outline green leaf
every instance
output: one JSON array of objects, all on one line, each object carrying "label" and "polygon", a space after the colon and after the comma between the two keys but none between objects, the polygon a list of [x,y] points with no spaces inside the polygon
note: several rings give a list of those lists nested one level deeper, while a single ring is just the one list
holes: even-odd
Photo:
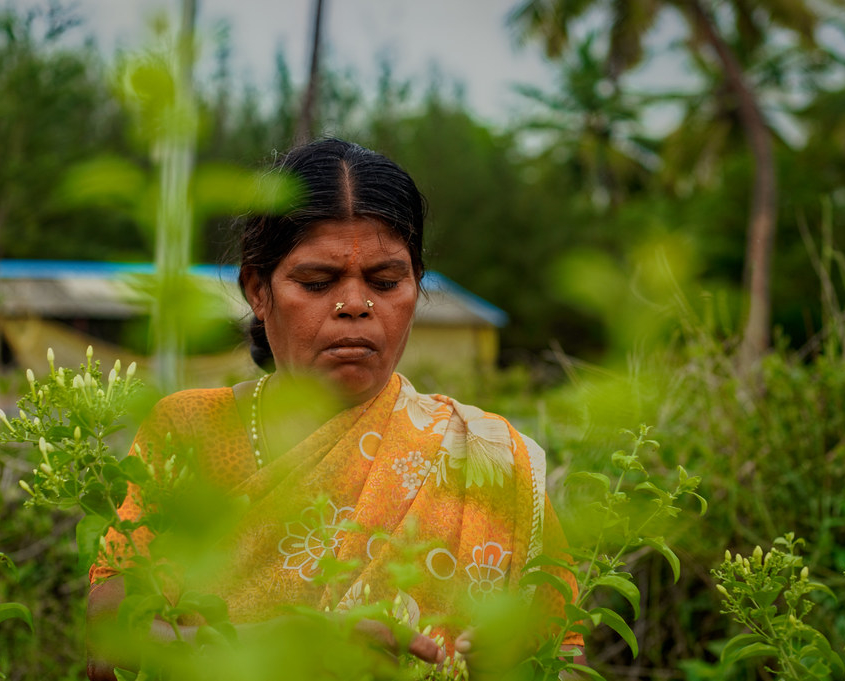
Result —
[{"label": "green leaf", "polygon": [[587,675],[591,678],[597,681],[606,681],[605,677],[592,668],[582,665],[573,663],[568,666],[567,670],[568,669],[575,670]]},{"label": "green leaf", "polygon": [[708,503],[704,497],[699,494],[694,492],[690,492],[695,498],[699,500],[701,506],[700,515],[702,516],[706,514],[708,509]]},{"label": "green leaf", "polygon": [[671,550],[662,537],[652,538],[644,539],[643,543],[649,546],[660,553],[668,562],[672,570],[674,578],[674,582],[677,583],[680,576],[680,561],[675,553]]},{"label": "green leaf", "polygon": [[564,611],[568,619],[572,622],[576,622],[588,620],[595,626],[599,624],[600,620],[599,616],[595,615],[591,612],[569,603],[564,606]]},{"label": "green leaf", "polygon": [[566,478],[564,484],[568,486],[577,483],[593,484],[598,483],[603,489],[606,494],[610,489],[610,479],[605,475],[597,473],[585,471],[580,471],[571,474]]},{"label": "green leaf", "polygon": [[19,578],[18,570],[14,562],[4,553],[0,553],[0,568],[12,577],[12,581],[17,582]]},{"label": "green leaf", "polygon": [[226,602],[222,598],[216,595],[189,591],[183,594],[176,607],[180,610],[184,609],[187,612],[196,612],[203,616],[210,626],[228,620],[228,611]]},{"label": "green leaf", "polygon": [[540,570],[534,570],[524,575],[520,581],[520,586],[547,584],[551,586],[564,596],[567,602],[571,602],[573,595],[572,590],[569,584],[559,577],[550,573]]},{"label": "green leaf", "polygon": [[602,622],[614,630],[623,638],[630,648],[634,657],[638,657],[638,643],[636,637],[631,629],[621,616],[612,610],[607,608],[599,607],[590,612],[599,614]]},{"label": "green leaf", "polygon": [[760,656],[769,656],[778,654],[775,647],[765,643],[765,639],[761,636],[757,634],[739,634],[728,641],[721,653],[721,662],[731,664],[743,659]]},{"label": "green leaf", "polygon": [[766,609],[773,604],[783,589],[779,585],[774,585],[769,588],[755,591],[751,594],[751,598],[763,609]]},{"label": "green leaf", "polygon": [[81,570],[87,570],[96,560],[99,550],[100,537],[104,535],[108,528],[109,521],[97,515],[87,515],[79,521],[76,527],[76,539],[78,551],[78,563]]},{"label": "green leaf", "polygon": [[838,601],[836,594],[826,585],[822,583],[814,582],[810,582],[806,585],[809,587],[809,591],[820,591],[830,596]]},{"label": "green leaf", "polygon": [[639,617],[640,609],[639,605],[640,593],[638,589],[632,582],[618,574],[614,575],[604,575],[599,577],[594,580],[594,584],[606,586],[616,591],[626,598],[632,606],[634,611],[635,619]]},{"label": "green leaf", "polygon": [[27,624],[32,632],[34,629],[31,612],[26,606],[18,603],[2,603],[0,606],[0,622],[10,619],[20,619],[27,623]]},{"label": "green leaf", "polygon": [[138,673],[136,672],[118,668],[114,668],[114,674],[117,680],[118,681],[135,681],[138,677]]},{"label": "green leaf", "polygon": [[137,485],[142,486],[150,480],[151,476],[149,471],[146,465],[138,456],[130,455],[121,460],[118,466],[121,473],[130,481]]},{"label": "green leaf", "polygon": [[67,170],[63,181],[57,194],[58,200],[64,205],[72,206],[89,205],[97,205],[115,208],[131,209],[142,194],[147,181],[145,172],[131,162],[115,157],[101,157],[96,159],[78,163]]},{"label": "green leaf", "polygon": [[229,214],[253,210],[265,214],[283,212],[296,196],[298,192],[298,184],[292,176],[278,173],[255,173],[246,171],[233,165],[207,163],[198,168],[195,173],[194,186],[195,210],[201,215]]},{"label": "green leaf", "polygon": [[577,575],[577,567],[567,560],[553,558],[543,554],[541,554],[528,562],[523,569],[525,572],[535,567],[551,565],[552,566],[558,567]]},{"label": "green leaf", "polygon": [[100,517],[110,515],[112,510],[107,497],[105,487],[102,483],[97,482],[91,485],[87,491],[79,498],[79,504],[84,511],[88,514]]},{"label": "green leaf", "polygon": [[118,609],[118,623],[122,626],[146,634],[151,626],[156,614],[160,614],[168,605],[166,598],[160,594],[137,594],[124,597]]}]

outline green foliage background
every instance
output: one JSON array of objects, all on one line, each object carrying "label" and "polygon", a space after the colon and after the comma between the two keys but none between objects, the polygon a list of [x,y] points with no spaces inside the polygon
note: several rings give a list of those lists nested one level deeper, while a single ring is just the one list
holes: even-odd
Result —
[{"label": "green foliage background", "polygon": [[[844,309],[822,306],[819,278],[828,276],[839,300],[845,299],[845,272],[833,257],[826,273],[815,270],[798,227],[801,222],[828,253],[842,253],[845,215],[841,58],[798,71],[807,78],[801,103],[781,110],[803,126],[804,136],[798,145],[778,138],[775,149],[782,192],[774,267],[774,319],[781,338],[753,385],[737,373],[731,360],[741,312],[737,289],[742,277],[751,162],[738,133],[735,105],[719,96],[720,76],[710,71],[697,92],[671,97],[684,111],[682,126],[656,134],[638,124],[655,99],[621,89],[609,95],[590,39],[560,62],[560,78],[545,92],[525,91],[525,115],[510,127],[490,126],[468,111],[457,87],[434,75],[426,85],[397,79],[386,62],[375,89],[330,63],[322,82],[320,130],[353,139],[395,158],[410,171],[431,203],[428,265],[509,312],[511,323],[502,333],[504,369],[491,375],[414,377],[420,389],[442,392],[508,416],[545,447],[553,464],[551,486],[574,544],[581,535],[574,499],[556,482],[572,471],[601,471],[606,453],[619,447],[617,428],[652,422],[663,445],[645,467],[668,475],[679,463],[703,478],[700,492],[712,502],[702,527],[673,526],[671,541],[679,543],[683,577],[675,586],[663,559],[644,555],[630,564],[644,599],[644,615],[635,626],[641,652],[635,661],[614,635],[597,632],[587,645],[591,662],[611,679],[743,680],[769,677],[754,660],[723,669],[718,650],[736,631],[722,614],[710,573],[728,549],[746,554],[789,530],[806,539],[805,564],[836,593],[845,593],[845,349],[831,323]],[[97,154],[128,158],[145,168],[144,152],[132,134],[102,57],[93,47],[71,48],[60,37],[78,30],[71,15],[57,7],[39,14],[0,10],[0,253],[1,257],[150,260],[153,238],[129,213],[110,207],[71,206],[59,190],[68,167]],[[19,563],[20,581],[0,580],[0,600],[29,604],[37,626],[34,637],[14,620],[0,622],[0,667],[12,680],[83,678],[85,576],[78,570],[70,531],[75,518],[23,508],[17,481],[32,465],[30,451],[0,452],[0,548]],[[270,95],[232,77],[225,29],[218,37],[215,74],[200,93],[203,116],[199,161],[229,161],[255,169],[292,140],[299,95],[282,52],[276,56],[276,84]],[[232,240],[227,216],[206,219],[196,240],[195,261],[226,259]],[[845,606],[821,595],[810,619],[841,650],[845,650]],[[760,54],[748,67],[769,91],[787,88]],[[3,377],[14,395],[19,377],[12,371]]]}]

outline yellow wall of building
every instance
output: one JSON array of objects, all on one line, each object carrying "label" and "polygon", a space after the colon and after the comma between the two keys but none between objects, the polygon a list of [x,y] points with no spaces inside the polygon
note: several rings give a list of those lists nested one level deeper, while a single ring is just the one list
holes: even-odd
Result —
[{"label": "yellow wall of building", "polygon": [[499,347],[498,330],[494,327],[445,325],[441,326],[426,325],[413,328],[404,354],[398,368],[399,372],[412,373],[418,370],[433,367],[443,368],[454,367],[465,371],[480,368],[486,369],[494,367],[497,359]]}]

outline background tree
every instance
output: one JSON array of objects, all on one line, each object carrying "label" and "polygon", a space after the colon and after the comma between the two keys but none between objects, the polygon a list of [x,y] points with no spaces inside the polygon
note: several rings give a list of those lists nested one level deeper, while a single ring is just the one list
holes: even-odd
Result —
[{"label": "background tree", "polygon": [[[733,21],[736,46],[731,45],[719,20],[700,0],[653,0],[649,2],[614,2],[609,6],[611,27],[607,57],[607,72],[614,78],[640,61],[643,55],[643,40],[664,8],[671,6],[680,11],[690,27],[689,48],[698,52],[706,47],[716,55],[736,103],[745,138],[753,154],[755,167],[747,234],[745,265],[745,287],[748,305],[739,358],[742,365],[747,367],[756,362],[769,345],[771,320],[770,269],[777,214],[776,172],[771,139],[756,93],[747,81],[738,48],[750,53],[764,41],[767,33],[764,27],[778,27],[794,33],[807,45],[813,45],[817,16],[805,0],[787,3],[774,0],[751,5],[738,1],[724,4]],[[569,25],[599,3],[556,0],[528,0],[517,7],[509,18],[512,24],[523,36],[539,39],[550,57],[559,56],[569,39]]]},{"label": "background tree", "polygon": [[[124,138],[125,118],[109,90],[100,58],[91,44],[75,50],[65,46],[63,39],[79,25],[73,13],[54,4],[20,14],[8,9],[0,11],[0,147],[3,151],[0,166],[0,254],[5,257],[32,257],[33,253],[51,253],[56,257],[79,257],[100,258],[110,254],[120,254],[125,258],[136,258],[148,247],[138,229],[127,219],[109,212],[92,208],[70,209],[58,200],[56,189],[69,165],[107,150],[129,153]],[[92,232],[91,226],[96,224],[96,237]]]}]

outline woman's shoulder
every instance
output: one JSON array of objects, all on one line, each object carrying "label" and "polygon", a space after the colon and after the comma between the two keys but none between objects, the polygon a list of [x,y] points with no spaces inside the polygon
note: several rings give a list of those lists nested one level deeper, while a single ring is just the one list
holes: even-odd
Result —
[{"label": "woman's shoulder", "polygon": [[444,407],[449,410],[452,419],[456,419],[463,425],[459,430],[474,438],[481,438],[481,441],[509,449],[519,458],[525,458],[533,470],[545,471],[545,452],[533,438],[517,429],[508,419],[501,415],[461,401],[444,394],[419,394],[406,377],[400,375],[401,384],[400,395],[407,403],[415,402],[428,406],[429,410],[437,410]]},{"label": "woman's shoulder", "polygon": [[176,430],[181,432],[195,430],[200,423],[204,427],[213,422],[229,423],[233,415],[237,415],[236,406],[233,391],[229,386],[222,388],[201,388],[184,390],[169,394],[158,401],[151,412],[150,420],[157,421],[167,421],[174,426]]}]

